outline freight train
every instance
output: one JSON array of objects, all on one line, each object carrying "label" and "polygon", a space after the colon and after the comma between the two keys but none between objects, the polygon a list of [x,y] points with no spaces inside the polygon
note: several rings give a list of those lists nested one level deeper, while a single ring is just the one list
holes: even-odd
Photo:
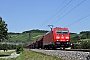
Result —
[{"label": "freight train", "polygon": [[68,29],[69,28],[58,28],[60,27],[56,28],[58,27],[54,28],[49,32],[48,32],[44,35],[30,44],[27,46],[25,47],[32,49],[36,49],[34,48],[38,49],[40,48],[43,49],[50,49],[63,48],[63,49],[69,47],[70,43],[70,33]]}]

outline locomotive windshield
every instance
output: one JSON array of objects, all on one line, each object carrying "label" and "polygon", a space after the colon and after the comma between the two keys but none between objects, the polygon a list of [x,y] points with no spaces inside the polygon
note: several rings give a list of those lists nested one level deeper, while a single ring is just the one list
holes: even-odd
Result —
[{"label": "locomotive windshield", "polygon": [[57,30],[56,33],[59,34],[68,34],[68,30]]}]

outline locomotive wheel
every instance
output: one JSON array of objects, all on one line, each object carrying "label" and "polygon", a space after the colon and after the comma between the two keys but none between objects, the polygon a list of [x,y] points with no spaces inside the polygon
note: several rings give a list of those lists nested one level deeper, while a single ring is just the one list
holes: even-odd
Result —
[{"label": "locomotive wheel", "polygon": [[65,50],[65,47],[60,47],[60,50]]}]

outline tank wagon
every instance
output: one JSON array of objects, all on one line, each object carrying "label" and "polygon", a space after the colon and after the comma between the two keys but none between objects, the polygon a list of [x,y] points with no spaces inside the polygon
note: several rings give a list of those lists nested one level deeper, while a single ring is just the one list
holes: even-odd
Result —
[{"label": "tank wagon", "polygon": [[29,45],[26,47],[32,48],[30,49],[34,48],[33,49],[35,48],[40,49],[38,48],[45,49],[49,49],[62,48],[60,47],[65,48],[69,47],[70,43],[70,33],[68,29],[69,28],[53,28],[52,31],[48,32],[44,35]]}]

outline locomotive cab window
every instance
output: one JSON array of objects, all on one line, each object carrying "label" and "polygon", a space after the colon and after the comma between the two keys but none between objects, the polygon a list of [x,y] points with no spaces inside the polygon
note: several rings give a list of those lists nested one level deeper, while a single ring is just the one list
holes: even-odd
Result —
[{"label": "locomotive cab window", "polygon": [[61,30],[57,30],[56,33],[58,34],[62,34],[62,31]]},{"label": "locomotive cab window", "polygon": [[63,30],[62,33],[64,34],[68,34],[68,31],[67,30]]},{"label": "locomotive cab window", "polygon": [[68,34],[68,30],[57,30],[56,33],[59,34]]}]

